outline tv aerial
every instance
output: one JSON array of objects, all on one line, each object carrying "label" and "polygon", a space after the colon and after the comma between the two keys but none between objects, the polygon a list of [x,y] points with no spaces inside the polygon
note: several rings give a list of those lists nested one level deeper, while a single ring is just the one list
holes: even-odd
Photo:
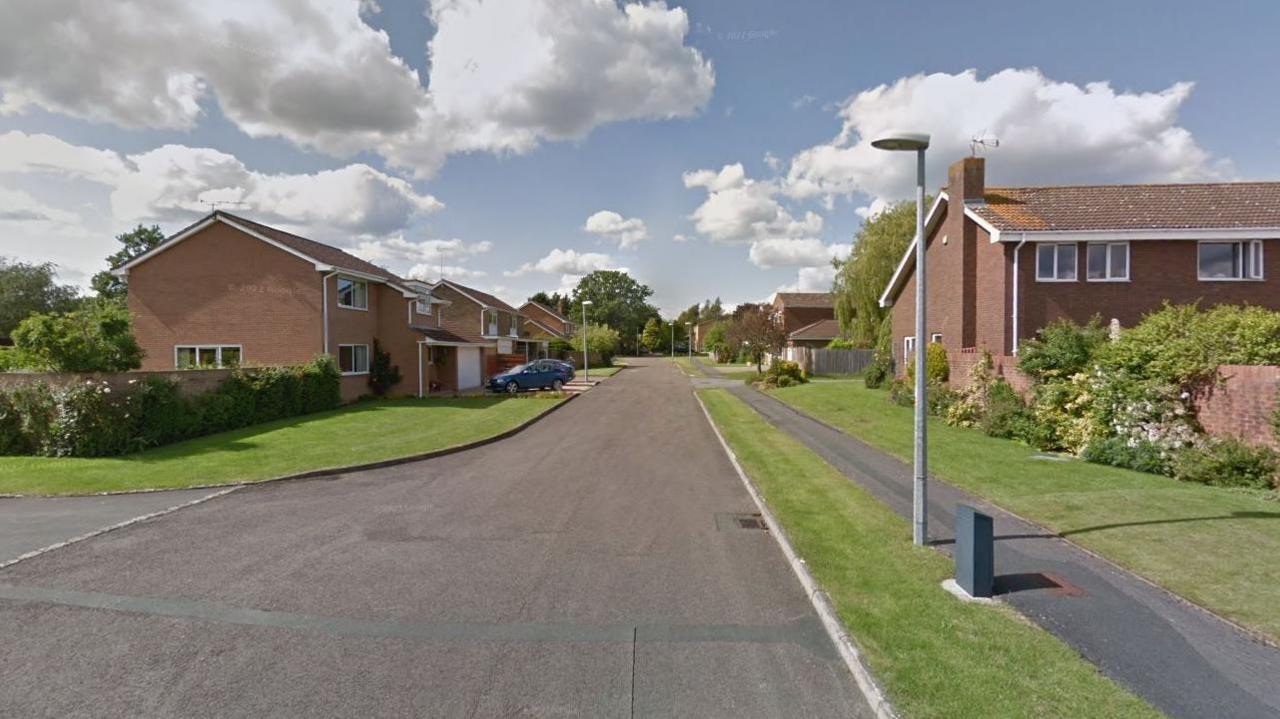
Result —
[{"label": "tv aerial", "polygon": [[989,150],[998,148],[1000,144],[1000,140],[996,137],[992,135],[988,135],[985,130],[981,133],[972,137],[970,142],[971,156],[978,156],[980,153],[980,149],[985,150]]},{"label": "tv aerial", "polygon": [[245,201],[219,200],[206,200],[197,198],[197,201],[208,206],[211,211],[215,211],[222,206],[239,206],[247,204]]}]

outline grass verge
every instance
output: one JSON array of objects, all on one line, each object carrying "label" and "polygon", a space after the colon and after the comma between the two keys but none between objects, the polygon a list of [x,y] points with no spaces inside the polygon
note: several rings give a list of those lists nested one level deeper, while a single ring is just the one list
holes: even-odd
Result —
[{"label": "grass verge", "polygon": [[[930,471],[935,475],[1040,524],[1197,603],[1280,642],[1280,509],[1276,494],[1223,489],[1179,482],[1164,477],[1058,457],[1050,458],[1018,442],[988,437],[975,429],[951,427],[931,418],[929,426]],[[777,390],[773,396],[907,462],[912,454],[912,410],[889,403],[883,391],[869,390],[857,382],[828,382]]]},{"label": "grass verge", "polygon": [[[624,366],[610,366],[608,367],[592,367],[589,369],[590,377],[598,379],[606,378],[612,376],[621,370]],[[580,371],[575,374],[581,377],[583,373]]]},{"label": "grass verge", "polygon": [[989,717],[1155,717],[1160,715],[1142,701],[1105,677],[1070,648],[1003,605],[981,606],[961,603],[938,586],[951,575],[952,563],[937,551],[911,545],[909,524],[797,441],[768,424],[740,400],[720,389],[699,392],[718,426],[814,576],[830,596],[843,623],[857,639],[873,671],[900,714],[907,717],[970,717],[976,712]]},{"label": "grass verge", "polygon": [[486,397],[442,399],[402,399],[366,401],[328,412],[282,420],[177,443],[121,457],[96,458],[0,457],[0,493],[52,495],[85,494],[110,491],[169,488],[256,481],[305,472],[363,464],[447,449],[500,434],[551,409],[563,400],[533,396],[516,398]]}]

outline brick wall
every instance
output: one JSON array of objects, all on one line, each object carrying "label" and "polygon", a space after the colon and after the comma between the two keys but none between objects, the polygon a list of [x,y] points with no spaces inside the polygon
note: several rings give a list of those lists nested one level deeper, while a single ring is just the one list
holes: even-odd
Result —
[{"label": "brick wall", "polygon": [[[948,351],[950,379],[949,384],[952,389],[958,390],[967,386],[971,370],[981,359],[983,351],[973,348],[966,348],[959,351]],[[1025,396],[1031,391],[1032,379],[1017,368],[1017,356],[992,355],[996,376],[1003,377],[1016,391]]]},{"label": "brick wall", "polygon": [[1276,408],[1277,390],[1280,386],[1280,367],[1225,365],[1218,368],[1225,381],[1195,399],[1199,420],[1209,434],[1222,436],[1229,435],[1238,436],[1250,442],[1265,444],[1280,448],[1272,429],[1271,418]]},{"label": "brick wall", "polygon": [[180,394],[189,398],[214,389],[234,371],[229,369],[142,371],[111,373],[66,373],[22,372],[0,373],[0,389],[10,389],[42,382],[51,386],[60,387],[89,381],[106,382],[113,392],[124,392],[132,384],[153,376],[177,381]]}]

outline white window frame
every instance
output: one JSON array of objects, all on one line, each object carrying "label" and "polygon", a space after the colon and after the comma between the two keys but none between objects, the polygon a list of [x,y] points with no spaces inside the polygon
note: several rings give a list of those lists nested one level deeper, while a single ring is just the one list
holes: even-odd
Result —
[{"label": "white window frame", "polygon": [[419,299],[415,301],[415,311],[419,314],[426,316],[430,316],[433,314],[432,307],[432,303],[428,300]]},{"label": "white window frame", "polygon": [[915,336],[905,336],[903,339],[903,362],[905,363],[915,350],[916,340]]},{"label": "white window frame", "polygon": [[[338,344],[338,352],[336,358],[341,368],[341,351],[343,347],[358,348],[364,348],[365,352],[365,370],[341,371],[341,376],[350,376],[365,375],[369,374],[369,368],[371,360],[369,346],[368,344]],[[356,355],[353,349],[352,356],[352,361],[353,367],[356,366]]]},{"label": "white window frame", "polygon": [[942,333],[935,332],[930,335],[930,343],[941,343],[943,338]]},{"label": "white window frame", "polygon": [[[335,296],[338,308],[362,311],[368,311],[369,291],[369,283],[364,280],[356,278],[343,276],[339,276],[336,280],[336,289]],[[353,286],[362,285],[364,288],[364,306],[353,304],[343,304],[342,299],[341,283],[344,281],[351,282]],[[353,291],[353,300],[355,295]]]},{"label": "white window frame", "polygon": [[[1197,280],[1207,282],[1248,282],[1261,281],[1265,279],[1264,261],[1264,249],[1263,240],[1240,240],[1236,241],[1204,240],[1197,243]],[[1201,247],[1206,244],[1229,245],[1238,246],[1241,254],[1240,275],[1233,277],[1208,277],[1203,275],[1202,271],[1200,253]]]},{"label": "white window frame", "polygon": [[183,349],[191,349],[195,351],[198,360],[199,350],[216,349],[216,363],[214,368],[219,369],[225,368],[222,361],[222,353],[225,348],[236,348],[240,356],[236,366],[242,366],[244,362],[244,354],[243,345],[231,343],[221,344],[183,344],[175,345],[173,352],[175,369],[200,369],[199,364],[188,367],[181,367],[178,359],[179,351]]},{"label": "white window frame", "polygon": [[[1092,242],[1086,244],[1085,279],[1089,282],[1128,282],[1130,278],[1130,271],[1132,259],[1129,242]],[[1105,255],[1104,276],[1100,278],[1089,277],[1089,254],[1095,248],[1101,248]],[[1125,274],[1121,276],[1113,276],[1111,247],[1123,246],[1125,255]]]},{"label": "white window frame", "polygon": [[[1035,263],[1035,277],[1037,282],[1062,282],[1066,283],[1077,282],[1080,276],[1079,267],[1079,250],[1078,243],[1072,242],[1064,242],[1058,243],[1046,242],[1037,244]],[[1069,246],[1074,248],[1075,256],[1075,276],[1071,278],[1058,278],[1058,257],[1058,247]],[[1052,247],[1054,261],[1052,277],[1043,277],[1040,273],[1040,256],[1041,248]]]}]

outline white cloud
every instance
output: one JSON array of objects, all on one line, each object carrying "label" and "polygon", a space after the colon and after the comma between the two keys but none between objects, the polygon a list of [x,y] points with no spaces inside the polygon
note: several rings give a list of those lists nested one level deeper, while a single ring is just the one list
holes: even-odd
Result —
[{"label": "white cloud", "polygon": [[672,236],[672,242],[683,243],[687,242],[691,240],[691,238],[681,233],[677,233]]},{"label": "white cloud", "polygon": [[[469,243],[457,238],[416,241],[407,240],[401,233],[390,237],[363,241],[351,250],[354,254],[374,263],[395,271],[408,266],[407,276],[423,278],[440,276],[442,269],[441,265],[447,261],[462,261],[489,252],[493,244],[487,241]],[[454,264],[444,264],[443,269],[445,276],[457,279],[468,279],[485,276],[485,272]]]},{"label": "white cloud", "polygon": [[647,229],[643,220],[636,218],[624,218],[617,212],[606,210],[601,210],[588,217],[583,227],[585,231],[619,243],[619,248],[625,250],[631,248],[647,238]]},{"label": "white cloud", "polygon": [[1230,172],[1230,166],[1214,161],[1185,128],[1177,125],[1177,113],[1192,91],[1191,83],[1177,83],[1160,92],[1118,92],[1104,81],[1080,85],[1050,80],[1036,69],[1007,69],[981,79],[975,71],[913,75],[851,96],[839,109],[843,129],[832,141],[803,150],[793,157],[784,188],[792,197],[845,196],[860,192],[877,198],[902,199],[912,194],[916,166],[907,155],[873,149],[869,140],[892,129],[905,127],[931,133],[929,185],[941,186],[947,164],[969,153],[971,137],[982,134],[998,136],[1001,146],[991,154],[988,179],[1002,185],[1178,181],[1219,177]]},{"label": "white cloud", "polygon": [[707,198],[691,215],[697,231],[717,242],[749,242],[780,237],[787,238],[811,237],[821,233],[823,225],[822,217],[810,211],[798,219],[778,202],[779,186],[773,181],[759,181],[746,177],[743,166],[739,163],[724,166],[719,172],[705,169],[685,173],[682,180],[687,188],[703,187],[709,192]]},{"label": "white cloud", "polygon": [[775,173],[779,171],[781,167],[781,160],[775,155],[767,150],[763,157],[763,161],[768,168]]},{"label": "white cloud", "polygon": [[443,274],[444,278],[461,281],[468,281],[487,277],[487,272],[456,265],[444,265],[442,268],[439,264],[429,263],[420,263],[411,267],[403,273],[404,277],[429,281],[437,281]]},{"label": "white cloud", "polygon": [[754,242],[751,246],[749,256],[752,263],[761,268],[796,267],[824,267],[829,265],[833,259],[841,259],[847,257],[853,246],[849,244],[824,244],[821,240],[814,238],[791,239],[787,238],[773,238]]},{"label": "white cloud", "polygon": [[786,292],[827,292],[831,291],[836,274],[836,269],[832,266],[828,265],[821,267],[806,267],[799,269],[796,281],[779,287],[777,291]]},{"label": "white cloud", "polygon": [[813,95],[806,93],[794,99],[791,103],[792,109],[800,109],[815,102],[817,98]]},{"label": "white cloud", "polygon": [[702,110],[715,87],[711,63],[684,42],[689,29],[686,11],[657,2],[619,6],[610,0],[524,0],[520,2],[436,0],[427,12],[437,31],[427,46],[431,69],[426,88],[417,72],[391,51],[388,36],[361,19],[380,10],[372,0],[267,1],[175,4],[166,0],[62,0],[36,3],[10,3],[0,33],[0,115],[36,107],[79,118],[131,128],[192,129],[214,102],[231,122],[253,137],[278,137],[340,157],[371,150],[420,176],[430,176],[450,153],[470,151],[526,152],[546,140],[579,139],[601,124],[625,120],[687,117]]},{"label": "white cloud", "polygon": [[580,253],[574,250],[563,250],[556,248],[535,262],[526,263],[516,270],[504,272],[504,276],[515,277],[535,273],[558,274],[582,276],[601,269],[615,269],[613,260],[609,255],[601,253]]}]

